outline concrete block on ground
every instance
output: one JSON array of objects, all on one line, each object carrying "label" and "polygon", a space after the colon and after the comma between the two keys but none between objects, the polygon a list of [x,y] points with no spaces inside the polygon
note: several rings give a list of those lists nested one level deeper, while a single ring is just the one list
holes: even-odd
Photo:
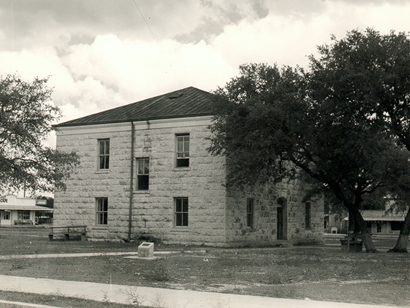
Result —
[{"label": "concrete block on ground", "polygon": [[139,257],[148,258],[153,258],[154,256],[154,243],[150,242],[142,242],[138,247],[138,255]]}]

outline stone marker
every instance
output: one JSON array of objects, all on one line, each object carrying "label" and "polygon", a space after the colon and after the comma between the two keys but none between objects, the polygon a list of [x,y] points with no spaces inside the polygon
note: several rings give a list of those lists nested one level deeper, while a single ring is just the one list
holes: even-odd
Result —
[{"label": "stone marker", "polygon": [[153,256],[154,250],[154,243],[148,242],[142,242],[138,247],[138,257],[147,258],[154,258],[154,254]]}]

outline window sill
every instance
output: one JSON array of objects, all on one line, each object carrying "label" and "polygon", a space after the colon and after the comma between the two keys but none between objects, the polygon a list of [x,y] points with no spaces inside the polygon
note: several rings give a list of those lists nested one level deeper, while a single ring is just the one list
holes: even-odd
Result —
[{"label": "window sill", "polygon": [[108,224],[106,225],[94,225],[92,228],[92,230],[107,230],[108,228]]},{"label": "window sill", "polygon": [[173,232],[189,232],[190,230],[188,226],[174,226],[172,229]]},{"label": "window sill", "polygon": [[109,169],[98,169],[94,172],[97,174],[106,174],[111,172],[111,170]]},{"label": "window sill", "polygon": [[150,193],[150,191],[148,190],[134,190],[133,192],[134,194],[149,195]]},{"label": "window sill", "polygon": [[172,170],[177,171],[190,171],[191,169],[191,167],[174,167],[174,169]]}]

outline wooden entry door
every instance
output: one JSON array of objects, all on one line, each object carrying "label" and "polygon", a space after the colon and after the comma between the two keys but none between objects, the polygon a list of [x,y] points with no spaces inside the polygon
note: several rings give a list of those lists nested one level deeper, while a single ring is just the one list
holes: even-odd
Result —
[{"label": "wooden entry door", "polygon": [[277,240],[283,240],[284,238],[284,222],[283,207],[277,207]]}]

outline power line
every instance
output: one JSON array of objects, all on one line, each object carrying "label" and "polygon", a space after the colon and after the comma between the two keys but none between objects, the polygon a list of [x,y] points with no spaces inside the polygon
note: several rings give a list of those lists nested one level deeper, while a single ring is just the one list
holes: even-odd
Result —
[{"label": "power line", "polygon": [[147,28],[152,36],[157,39],[157,37],[153,32],[151,29],[151,28],[147,20],[141,10],[137,4],[135,0],[131,0],[135,6],[143,20]]}]

